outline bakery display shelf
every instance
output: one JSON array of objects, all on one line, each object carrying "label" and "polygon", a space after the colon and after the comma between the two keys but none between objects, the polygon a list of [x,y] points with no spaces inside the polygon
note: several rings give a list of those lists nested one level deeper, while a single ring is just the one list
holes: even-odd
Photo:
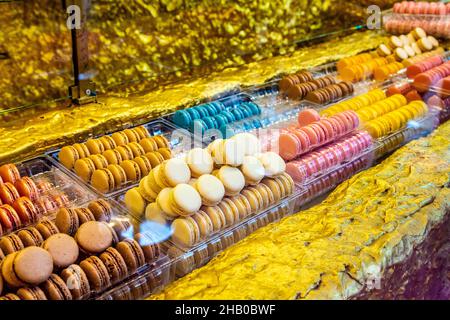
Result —
[{"label": "bakery display shelf", "polygon": [[180,246],[169,240],[166,244],[168,249],[167,254],[172,258],[171,265],[171,278],[181,277],[205,264],[223,250],[246,237],[258,229],[270,223],[277,221],[286,216],[295,213],[300,204],[304,202],[305,189],[300,186],[296,185],[296,189],[293,194],[283,199],[279,202],[260,212],[249,216],[235,224],[214,234],[210,237],[190,248]]},{"label": "bakery display shelf", "polygon": [[382,14],[383,23],[383,28],[388,32],[392,34],[402,34],[410,32],[416,27],[420,27],[424,29],[427,34],[441,38],[450,39],[450,34],[448,31],[448,26],[450,22],[450,16],[448,13],[444,15],[432,14],[420,14],[400,13],[396,13],[389,11]]},{"label": "bakery display shelf", "polygon": [[[143,124],[142,125],[147,129],[151,136],[162,135],[169,141],[173,157],[178,157],[195,146],[201,146],[201,141],[195,139],[187,130],[175,127],[173,124],[163,119],[156,119]],[[64,166],[59,161],[58,156],[60,149],[58,150],[50,151],[48,155],[57,167],[61,170],[67,172],[73,179],[105,197],[110,198],[129,189],[138,184],[138,182],[129,181],[113,191],[105,193],[103,193],[95,189],[91,184],[84,181],[73,170],[70,170]],[[97,136],[93,136],[90,138],[98,138],[104,135],[99,135]],[[80,142],[87,142],[85,140]],[[131,126],[127,128],[133,128]]]}]

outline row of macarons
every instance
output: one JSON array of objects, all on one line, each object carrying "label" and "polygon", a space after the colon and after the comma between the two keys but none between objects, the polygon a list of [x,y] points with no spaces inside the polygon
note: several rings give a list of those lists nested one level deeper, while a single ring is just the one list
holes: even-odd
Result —
[{"label": "row of macarons", "polygon": [[441,2],[409,1],[402,1],[400,2],[396,2],[393,7],[393,12],[403,14],[428,14],[443,15],[450,14],[450,3],[444,4],[446,3]]},{"label": "row of macarons", "polygon": [[355,112],[351,111],[344,111],[326,118],[321,116],[315,109],[305,109],[299,112],[298,119],[298,126],[292,126],[281,130],[279,134],[277,142],[280,156],[286,160],[291,160],[313,149],[330,142],[351,132],[358,128],[359,124],[359,119]]},{"label": "row of macarons", "polygon": [[200,105],[183,110],[176,111],[171,118],[174,123],[182,128],[188,129],[194,132],[204,133],[207,129],[220,129],[228,124],[235,122],[261,114],[261,108],[253,102],[244,100],[228,106],[218,101]]}]

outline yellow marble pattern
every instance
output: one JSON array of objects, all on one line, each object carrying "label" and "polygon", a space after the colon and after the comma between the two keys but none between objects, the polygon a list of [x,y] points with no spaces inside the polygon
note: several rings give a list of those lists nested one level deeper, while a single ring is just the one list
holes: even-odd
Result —
[{"label": "yellow marble pattern", "polygon": [[303,68],[308,68],[355,54],[362,51],[374,48],[386,39],[383,35],[370,31],[353,33],[354,34],[309,47],[302,48],[287,56],[279,56],[257,62],[250,63],[238,68],[230,68],[200,78],[168,85],[157,90],[133,94],[115,93],[108,96],[99,96],[99,103],[53,111],[30,117],[26,123],[21,123],[15,126],[0,127],[0,162],[12,161],[34,156],[51,148],[55,148],[74,141],[86,139],[89,134],[97,134],[116,130],[131,122],[136,123],[145,122],[160,115],[168,113],[180,108],[188,107],[214,95],[242,87],[247,87],[260,84],[280,74],[294,72]]},{"label": "yellow marble pattern", "polygon": [[450,122],[446,122],[430,136],[412,142],[400,149],[380,164],[353,177],[336,188],[323,203],[260,229],[247,238],[224,251],[208,264],[170,285],[160,294],[150,297],[152,299],[344,299],[358,292],[360,284],[366,281],[368,272],[377,275],[377,271],[404,259],[416,244],[421,242],[433,225],[441,221],[450,208]]}]

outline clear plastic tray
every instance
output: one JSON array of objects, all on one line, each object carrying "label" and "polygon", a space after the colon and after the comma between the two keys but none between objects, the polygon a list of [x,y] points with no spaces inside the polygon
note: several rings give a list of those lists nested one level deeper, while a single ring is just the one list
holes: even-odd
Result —
[{"label": "clear plastic tray", "polygon": [[409,122],[407,127],[403,128],[383,137],[376,140],[377,143],[374,152],[375,158],[379,159],[383,157],[402,146],[411,141],[427,135],[433,131],[437,126],[439,122],[438,117],[438,112],[436,109],[432,108],[427,116],[420,119]]},{"label": "clear plastic tray", "polygon": [[[445,28],[434,27],[434,23],[450,23],[450,15],[414,14],[409,14],[395,13],[391,11],[383,13],[383,27],[387,32],[395,34],[405,34],[411,31],[416,27],[421,27],[428,35],[437,36],[435,37],[450,39],[450,34],[445,32]],[[405,28],[393,28],[391,23],[406,23]]]},{"label": "clear plastic tray", "polygon": [[282,218],[295,212],[296,208],[304,201],[305,191],[302,187],[296,186],[295,192],[278,203],[261,212],[248,217],[234,225],[222,230],[206,240],[190,248],[184,248],[174,244],[170,241],[167,242],[168,256],[172,258],[172,262],[171,273],[173,278],[181,277],[205,264],[222,251],[228,247],[249,235],[258,229],[268,224],[279,220]]},{"label": "clear plastic tray", "polygon": [[[177,157],[196,146],[202,146],[202,142],[194,138],[189,131],[177,127],[165,120],[161,119],[157,119],[144,124],[142,125],[149,130],[150,136],[163,135],[169,141],[173,157]],[[111,192],[103,193],[93,188],[90,184],[85,182],[79,177],[76,174],[73,170],[69,170],[60,163],[58,159],[58,154],[60,150],[49,152],[49,155],[59,168],[67,173],[80,183],[86,185],[96,192],[106,197],[111,197],[128,189],[138,184],[139,183],[130,181]],[[101,136],[92,137],[97,138]]]},{"label": "clear plastic tray", "polygon": [[[47,156],[41,156],[15,164],[19,171],[21,177],[29,176],[35,182],[39,190],[39,202],[46,203],[46,210],[41,209],[45,206],[40,206],[37,201],[32,201],[40,213],[40,219],[45,218],[53,219],[58,209],[63,205],[75,207],[97,197],[96,193],[85,187],[83,184],[75,180],[57,165]],[[14,232],[19,231],[20,229],[12,231]],[[8,235],[5,232],[3,236]]]}]

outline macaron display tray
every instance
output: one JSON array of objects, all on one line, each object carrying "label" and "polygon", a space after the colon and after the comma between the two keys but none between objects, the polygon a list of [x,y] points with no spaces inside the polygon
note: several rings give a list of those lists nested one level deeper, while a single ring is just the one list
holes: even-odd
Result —
[{"label": "macaron display tray", "polygon": [[272,222],[277,221],[286,216],[296,212],[296,208],[300,207],[306,194],[306,190],[302,187],[296,185],[296,189],[294,193],[265,210],[247,217],[235,224],[227,228],[215,233],[210,237],[190,248],[181,247],[173,243],[170,240],[166,242],[167,255],[172,258],[171,264],[172,266],[171,273],[173,278],[180,277],[205,264],[209,261],[216,255],[228,247],[247,236],[258,229]]},{"label": "macaron display tray", "polygon": [[374,147],[374,155],[376,159],[381,158],[393,151],[397,149],[407,143],[420,137],[426,136],[433,131],[438,124],[438,111],[434,108],[430,108],[430,111],[427,116],[417,120],[411,121],[408,126],[376,140],[376,144]]},{"label": "macaron display tray", "polygon": [[[390,11],[383,13],[383,28],[387,30],[390,33],[396,34],[409,32],[416,27],[421,27],[429,35],[436,36],[440,38],[450,39],[449,25],[450,23],[450,15],[447,13],[446,15],[432,14],[419,14],[397,13]],[[399,25],[395,28],[391,27],[393,23]]]},{"label": "macaron display tray", "polygon": [[[76,180],[58,165],[53,162],[48,156],[41,156],[15,164],[22,176],[29,176],[36,184],[40,190],[39,193],[39,200],[44,200],[50,204],[60,202],[60,200],[64,202],[66,206],[71,206],[75,207],[81,204],[91,200],[97,197],[96,193],[92,191],[83,184]],[[48,218],[53,218],[58,208],[54,205],[55,210],[49,210],[47,214]]]},{"label": "macaron display tray", "polygon": [[[177,157],[196,146],[202,146],[202,142],[194,138],[187,130],[178,128],[168,121],[163,119],[158,119],[142,124],[149,132],[151,136],[162,135],[169,141],[172,152],[172,157]],[[84,185],[105,197],[114,197],[114,195],[119,194],[138,184],[138,182],[128,182],[113,191],[107,193],[103,193],[97,190],[88,183],[84,182],[74,171],[68,169],[60,163],[58,157],[59,149],[48,153],[55,165],[62,171],[66,172],[75,180],[80,184]]]}]

